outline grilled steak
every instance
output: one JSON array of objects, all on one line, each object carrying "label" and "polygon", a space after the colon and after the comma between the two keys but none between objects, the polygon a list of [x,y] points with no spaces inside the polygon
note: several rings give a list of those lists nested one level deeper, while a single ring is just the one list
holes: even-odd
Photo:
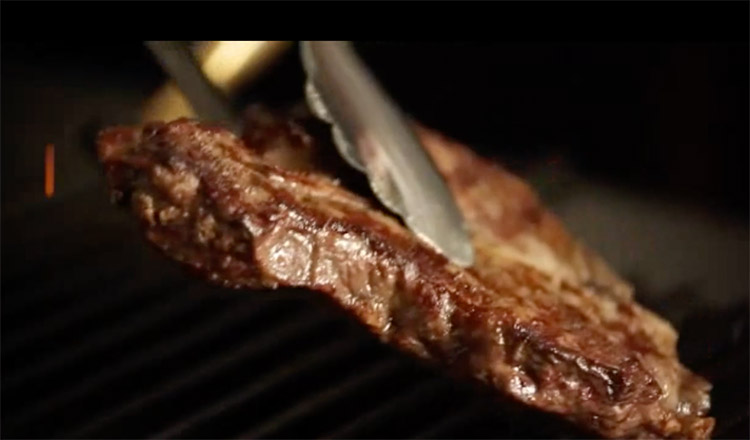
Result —
[{"label": "grilled steak", "polygon": [[475,266],[465,269],[453,265],[367,198],[356,194],[334,178],[340,169],[315,159],[321,152],[320,143],[296,124],[257,113],[243,140],[223,129],[188,120],[107,129],[99,135],[99,154],[115,197],[130,206],[143,223],[147,239],[168,255],[212,281],[232,288],[304,287],[324,294],[368,327],[379,339],[464,377],[473,378],[526,405],[561,416],[597,434],[608,437],[709,437],[715,420],[708,417],[710,384],[683,367],[676,356],[676,331],[665,321],[634,302],[631,287],[612,272],[600,258],[570,237],[558,220],[542,207],[528,185],[501,168],[478,157],[467,148],[423,127],[418,132],[455,196],[469,226],[476,252]]}]

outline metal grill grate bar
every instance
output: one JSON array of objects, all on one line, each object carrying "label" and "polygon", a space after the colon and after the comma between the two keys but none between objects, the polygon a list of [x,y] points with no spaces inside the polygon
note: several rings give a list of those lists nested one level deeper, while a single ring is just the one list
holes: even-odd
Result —
[{"label": "metal grill grate bar", "polygon": [[387,376],[397,371],[399,367],[403,365],[399,358],[391,358],[372,365],[364,371],[354,375],[345,381],[301,401],[293,405],[283,412],[275,415],[265,422],[241,434],[238,438],[269,438],[278,430],[291,423],[302,416],[318,411],[334,400],[345,398],[349,393],[381,376]]},{"label": "metal grill grate bar", "polygon": [[256,378],[250,385],[203,409],[189,416],[177,424],[170,426],[150,437],[152,438],[162,439],[180,436],[193,427],[214,417],[219,414],[244,402],[305,370],[311,369],[327,362],[334,361],[350,353],[361,343],[361,339],[350,337],[321,347],[317,347],[280,370],[270,372],[262,377]]},{"label": "metal grill grate bar", "polygon": [[91,352],[99,348],[114,344],[128,337],[148,330],[155,325],[200,306],[200,301],[193,299],[192,302],[188,296],[175,296],[165,302],[161,302],[128,319],[92,336],[67,349],[58,351],[57,355],[46,358],[40,363],[24,369],[18,375],[10,377],[5,385],[6,388],[16,388],[24,385],[33,379],[69,364]]},{"label": "metal grill grate bar", "polygon": [[440,377],[435,377],[421,382],[402,394],[396,396],[384,404],[366,413],[349,423],[332,432],[321,436],[324,438],[350,438],[357,437],[357,433],[366,430],[368,426],[372,426],[402,408],[434,395],[439,387],[444,384],[444,379]]},{"label": "metal grill grate bar", "polygon": [[474,402],[468,406],[450,414],[423,430],[416,433],[412,438],[419,439],[428,439],[439,438],[457,428],[468,423],[477,417],[482,411],[484,402]]},{"label": "metal grill grate bar", "polygon": [[40,324],[32,322],[23,329],[15,331],[13,337],[3,344],[3,356],[10,356],[21,347],[33,346],[40,339],[56,334],[69,327],[75,322],[87,317],[100,315],[105,312],[120,308],[126,304],[136,302],[145,298],[154,297],[153,300],[158,300],[156,291],[168,290],[172,292],[185,284],[178,284],[172,283],[138,289],[137,287],[142,284],[142,280],[131,280],[125,285],[104,294],[91,295],[80,303],[75,303],[65,308],[60,309],[55,315],[46,319]]},{"label": "metal grill grate bar", "polygon": [[85,438],[106,425],[131,413],[139,411],[150,403],[217,373],[232,364],[275,348],[296,337],[304,336],[308,332],[330,321],[320,315],[307,313],[293,319],[281,322],[277,327],[273,327],[264,332],[259,338],[197,366],[183,374],[178,376],[148,393],[128,402],[121,406],[107,411],[104,415],[89,422],[85,425],[74,429],[65,437],[74,438]]},{"label": "metal grill grate bar", "polygon": [[228,310],[213,317],[185,334],[179,334],[146,349],[114,367],[91,377],[61,392],[41,400],[35,405],[20,412],[13,420],[15,426],[22,426],[42,417],[55,409],[80,397],[109,381],[156,361],[176,354],[188,348],[199,341],[220,335],[228,330],[228,328],[249,320],[254,316],[262,312],[267,314],[269,309],[261,310],[240,306],[240,307]]}]

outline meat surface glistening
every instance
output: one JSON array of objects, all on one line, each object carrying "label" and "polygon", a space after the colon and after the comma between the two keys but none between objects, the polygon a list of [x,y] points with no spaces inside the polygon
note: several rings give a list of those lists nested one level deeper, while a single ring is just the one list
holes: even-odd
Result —
[{"label": "meat surface glistening", "polygon": [[478,157],[467,148],[426,128],[417,129],[421,139],[447,182],[467,221],[477,257],[474,266],[466,269],[453,265],[367,198],[353,192],[314,159],[318,140],[296,125],[265,115],[262,121],[250,124],[243,140],[220,127],[187,120],[106,129],[99,135],[98,151],[114,196],[132,208],[143,224],[147,239],[171,258],[177,260],[213,282],[234,288],[302,287],[324,294],[386,342],[463,377],[474,379],[525,405],[561,416],[590,431],[606,437],[640,437],[709,438],[714,422],[708,414],[710,384],[681,366],[676,353],[677,334],[667,322],[634,302],[632,290],[595,254],[573,239],[524,182],[501,168]]}]

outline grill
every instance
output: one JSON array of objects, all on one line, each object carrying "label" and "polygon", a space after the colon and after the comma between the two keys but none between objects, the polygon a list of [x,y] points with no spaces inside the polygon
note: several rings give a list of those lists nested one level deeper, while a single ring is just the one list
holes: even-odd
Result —
[{"label": "grill", "polygon": [[[2,290],[2,427],[5,438],[220,438],[229,437],[260,438],[579,438],[582,434],[550,417],[500,403],[471,385],[456,382],[384,346],[317,296],[306,292],[240,292],[223,290],[192,279],[145,244],[130,216],[108,204],[89,144],[80,140],[92,115],[71,115],[66,124],[75,129],[30,131],[23,126],[24,113],[6,118],[4,94],[4,128],[15,122],[15,136],[3,130],[3,146],[18,142],[43,144],[57,138],[65,152],[59,164],[61,176],[77,176],[61,182],[56,197],[44,201],[36,175],[23,176],[23,165],[37,160],[33,153],[3,153]],[[700,307],[713,292],[682,290],[671,292],[652,291],[645,281],[638,290],[640,299],[674,321],[681,333],[680,352],[685,364],[714,382],[713,413],[718,419],[716,438],[746,438],[748,434],[748,309],[746,288],[733,291],[721,307]],[[87,84],[76,105],[105,113],[113,94],[102,93],[111,85],[109,77]],[[122,85],[118,105],[134,105],[143,99],[133,84]],[[19,86],[12,97],[42,101],[47,91]],[[56,110],[69,109],[73,102],[62,100]],[[558,205],[563,218],[570,201]],[[579,185],[570,192],[586,193]]]},{"label": "grill", "polygon": [[[188,279],[182,272],[133,237],[136,232],[126,214],[114,211],[96,188],[34,213],[3,221],[8,231],[39,216],[64,219],[58,231],[43,238],[33,233],[23,237],[5,236],[2,316],[3,328],[3,434],[8,437],[102,438],[182,437],[195,438],[237,437],[252,438],[366,438],[539,437],[559,437],[564,430],[550,419],[545,431],[539,428],[539,419],[514,408],[501,408],[488,397],[466,385],[454,382],[384,346],[326,304],[301,292],[253,293],[226,291]],[[686,363],[712,380],[715,413],[720,414],[717,438],[742,437],[747,430],[748,323],[746,309],[737,308],[732,312],[713,316],[709,322],[693,317],[700,330],[683,329],[681,351]],[[64,246],[82,222],[88,226],[86,234],[95,245]],[[78,202],[104,215],[96,225],[86,221],[85,211],[70,211]],[[120,237],[123,243],[109,243],[111,236]],[[31,274],[27,268],[45,268]]]},{"label": "grill", "polygon": [[[189,279],[180,270],[132,236],[137,232],[126,214],[112,209],[102,191],[92,189],[40,210],[5,219],[3,226],[10,230],[22,230],[18,221],[27,225],[24,237],[5,234],[2,318],[3,328],[2,361],[3,434],[10,437],[101,438],[315,437],[338,438],[373,437],[440,437],[473,430],[490,437],[500,432],[523,432],[518,421],[494,411],[490,398],[464,384],[458,384],[380,344],[366,332],[309,293],[283,292],[253,294],[228,291]],[[61,219],[58,231],[43,238],[27,228],[34,216]],[[88,238],[76,246],[66,243],[84,223]],[[102,214],[96,224],[87,219],[88,210],[71,210],[79,204]],[[120,237],[122,243],[112,243],[111,236]],[[29,268],[40,268],[38,274],[30,273]]]}]

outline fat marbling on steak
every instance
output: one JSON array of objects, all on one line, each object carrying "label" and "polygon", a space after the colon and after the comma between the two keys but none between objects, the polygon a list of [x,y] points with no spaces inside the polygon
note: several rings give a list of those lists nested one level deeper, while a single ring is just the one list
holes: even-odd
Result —
[{"label": "fat marbling on steak", "polygon": [[677,334],[667,322],[634,302],[631,290],[599,257],[574,240],[525,183],[502,168],[476,156],[468,148],[422,127],[419,135],[451,189],[467,221],[477,256],[473,267],[466,269],[453,265],[371,201],[347,189],[315,155],[321,154],[318,141],[297,124],[256,112],[243,140],[222,128],[188,120],[107,129],[99,135],[98,151],[114,196],[131,207],[143,224],[148,240],[168,255],[214,282],[233,288],[304,287],[324,294],[364,324],[383,341],[462,376],[473,379],[531,407],[561,416],[588,430],[606,437],[709,437],[715,422],[708,414],[710,384],[681,366],[676,353]]}]

